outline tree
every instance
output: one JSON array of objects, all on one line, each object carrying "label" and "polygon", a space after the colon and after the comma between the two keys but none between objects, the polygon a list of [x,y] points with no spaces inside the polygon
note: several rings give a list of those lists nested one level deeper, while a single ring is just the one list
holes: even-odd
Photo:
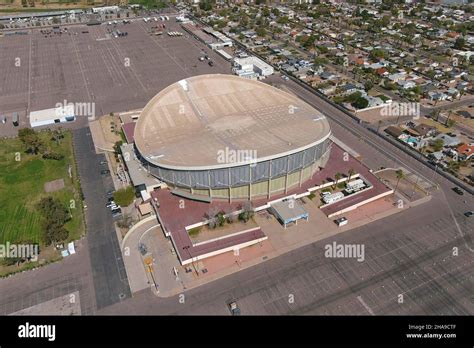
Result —
[{"label": "tree", "polygon": [[431,111],[430,116],[431,114],[431,116],[434,120],[438,121],[440,113],[440,110],[438,109]]},{"label": "tree", "polygon": [[364,83],[364,87],[367,92],[372,89],[374,85],[372,81],[368,80]]},{"label": "tree", "polygon": [[370,51],[370,57],[375,60],[377,60],[382,59],[386,57],[386,52],[382,49],[374,49]]},{"label": "tree", "polygon": [[256,34],[260,37],[265,37],[266,33],[266,31],[264,27],[258,27],[255,32],[256,32]]},{"label": "tree", "polygon": [[397,183],[394,191],[396,192],[399,184],[400,180],[405,178],[405,174],[404,174],[403,170],[399,169],[401,170],[397,170],[396,173]]},{"label": "tree", "polygon": [[354,103],[355,102],[361,97],[361,93],[359,92],[354,92],[345,98],[345,101],[350,103]]},{"label": "tree", "polygon": [[352,168],[351,167],[348,171],[348,182],[350,181],[352,176],[356,173],[354,169]]},{"label": "tree", "polygon": [[338,172],[334,175],[335,179],[334,188],[336,188],[338,183],[342,176],[342,174]]},{"label": "tree", "polygon": [[36,207],[44,218],[43,227],[43,233],[42,238],[45,245],[48,245],[68,239],[69,232],[64,228],[64,224],[69,221],[71,217],[68,211],[59,200],[58,200],[50,196],[48,197],[42,198]]},{"label": "tree", "polygon": [[440,151],[443,147],[444,143],[442,139],[437,139],[433,141],[432,146],[435,151]]},{"label": "tree", "polygon": [[26,148],[26,152],[29,153],[35,154],[35,155],[43,151],[44,147],[44,145],[42,141],[34,130],[29,128],[23,128],[18,131],[18,135],[21,142],[22,141]]},{"label": "tree", "polygon": [[454,44],[454,48],[460,50],[462,50],[464,48],[466,41],[463,37],[458,37],[455,42]]},{"label": "tree", "polygon": [[212,3],[209,1],[203,1],[205,2],[200,2],[199,5],[200,9],[204,11],[211,11],[212,9]]},{"label": "tree", "polygon": [[135,192],[133,187],[132,186],[128,186],[128,187],[121,189],[118,190],[113,193],[113,198],[117,205],[124,207],[129,206],[134,200],[135,196]]},{"label": "tree", "polygon": [[50,196],[48,197],[42,198],[36,207],[47,221],[53,224],[56,224],[61,226],[65,224],[66,222],[70,220],[70,216],[68,211],[62,204],[59,200]]},{"label": "tree", "polygon": [[452,113],[452,110],[449,110],[449,112],[445,122],[445,125],[448,126],[448,123]]},{"label": "tree", "polygon": [[384,15],[381,20],[381,22],[380,20],[382,26],[385,27],[389,25],[390,23],[390,16],[386,15]]},{"label": "tree", "polygon": [[43,242],[47,245],[55,244],[56,243],[61,242],[67,239],[69,235],[69,233],[63,226],[52,223],[46,223],[45,229],[45,233],[43,235]]},{"label": "tree", "polygon": [[245,202],[241,209],[243,211],[238,215],[238,219],[246,223],[247,222],[253,217],[254,213],[254,211],[251,202]]},{"label": "tree", "polygon": [[351,105],[358,109],[363,109],[367,107],[369,102],[368,101],[367,99],[363,97],[360,97]]},{"label": "tree", "polygon": [[52,131],[52,140],[57,142],[58,146],[60,143],[61,139],[65,138],[63,132],[62,127],[58,127],[58,128]]}]

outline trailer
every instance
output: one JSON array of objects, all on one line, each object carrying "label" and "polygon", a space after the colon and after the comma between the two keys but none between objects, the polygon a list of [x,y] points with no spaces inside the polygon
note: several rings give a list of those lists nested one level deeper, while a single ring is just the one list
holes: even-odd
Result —
[{"label": "trailer", "polygon": [[365,187],[365,182],[361,179],[357,179],[347,183],[345,191],[348,193],[356,192]]},{"label": "trailer", "polygon": [[323,201],[327,204],[330,204],[338,201],[345,197],[343,193],[341,192],[337,192],[332,194],[326,195],[323,197]]}]

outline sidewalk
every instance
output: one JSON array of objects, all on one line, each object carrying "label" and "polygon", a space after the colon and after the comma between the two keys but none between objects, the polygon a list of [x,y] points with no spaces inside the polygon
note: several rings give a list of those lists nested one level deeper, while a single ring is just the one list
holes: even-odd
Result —
[{"label": "sidewalk", "polygon": [[[256,220],[269,239],[261,243],[240,250],[238,255],[230,252],[199,261],[197,266],[200,275],[196,276],[194,272],[191,280],[181,279],[181,283],[173,288],[155,293],[159,297],[171,297],[183,292],[187,289],[191,289],[208,283],[239,271],[256,265],[289,252],[340,233],[348,231],[400,212],[430,200],[431,196],[424,197],[419,200],[410,203],[403,199],[404,203],[402,209],[393,203],[397,200],[392,196],[370,203],[354,211],[344,214],[350,222],[347,226],[338,227],[321,212],[313,202],[307,202],[304,206],[310,213],[310,222],[302,221],[296,225],[284,230],[274,218],[270,220],[256,214]],[[313,204],[315,211],[311,208],[309,204]],[[203,269],[207,269],[207,273],[202,273]],[[314,225],[314,221],[318,221],[318,225]]]},{"label": "sidewalk", "polygon": [[132,294],[151,286],[149,276],[147,273],[143,258],[139,250],[138,246],[145,234],[153,233],[157,228],[161,234],[160,228],[156,220],[155,215],[151,217],[143,220],[136,224],[126,235],[122,241],[121,245],[121,249],[129,283]]}]

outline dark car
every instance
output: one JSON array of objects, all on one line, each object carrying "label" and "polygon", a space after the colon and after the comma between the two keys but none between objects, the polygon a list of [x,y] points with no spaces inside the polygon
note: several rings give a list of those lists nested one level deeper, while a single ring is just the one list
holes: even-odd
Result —
[{"label": "dark car", "polygon": [[110,174],[110,170],[106,169],[105,169],[101,171],[101,174],[104,175]]},{"label": "dark car", "polygon": [[240,315],[241,313],[240,309],[237,304],[235,300],[233,300],[228,302],[228,307],[232,315]]},{"label": "dark car", "polygon": [[463,195],[464,193],[460,188],[456,187],[452,188],[453,191],[459,195]]},{"label": "dark car", "polygon": [[213,61],[209,61],[208,65],[209,63],[209,66],[213,67],[212,66],[214,65]]},{"label": "dark car", "polygon": [[469,212],[465,212],[464,214],[466,217],[470,217],[474,216],[474,211],[467,211]]}]

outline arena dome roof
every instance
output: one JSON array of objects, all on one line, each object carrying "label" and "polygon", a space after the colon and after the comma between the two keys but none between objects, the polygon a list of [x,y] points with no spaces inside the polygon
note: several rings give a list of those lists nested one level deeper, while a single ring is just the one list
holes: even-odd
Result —
[{"label": "arena dome roof", "polygon": [[224,151],[251,151],[257,155],[257,162],[277,158],[304,150],[322,142],[330,136],[330,128],[327,119],[317,110],[293,95],[264,83],[231,75],[210,74],[191,77],[172,84],[153,97],[145,107],[137,122],[134,136],[137,149],[146,160],[160,167],[178,170],[201,170],[222,168],[246,164],[242,162],[224,163],[218,157]]}]

